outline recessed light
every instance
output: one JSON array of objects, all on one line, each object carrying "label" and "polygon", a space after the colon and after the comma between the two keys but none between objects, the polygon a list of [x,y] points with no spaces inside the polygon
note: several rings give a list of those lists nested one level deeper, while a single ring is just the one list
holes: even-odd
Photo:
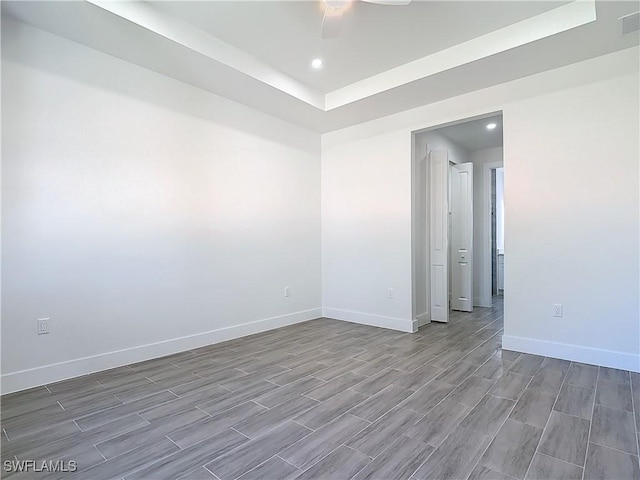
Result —
[{"label": "recessed light", "polygon": [[495,123],[489,123],[491,124],[487,124],[486,127],[488,130],[492,130],[496,128],[497,124]]},{"label": "recessed light", "polygon": [[319,58],[317,58],[312,60],[311,65],[314,69],[321,69],[323,65],[323,60]]}]

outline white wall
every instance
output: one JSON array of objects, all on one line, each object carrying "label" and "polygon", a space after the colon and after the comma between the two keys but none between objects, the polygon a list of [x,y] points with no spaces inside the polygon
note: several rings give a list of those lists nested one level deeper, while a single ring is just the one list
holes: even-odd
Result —
[{"label": "white wall", "polygon": [[[639,250],[638,167],[638,51],[637,47],[486,89],[323,135],[322,214],[323,310],[339,309],[364,318],[380,315],[398,318],[398,325],[411,320],[411,198],[409,190],[411,170],[410,131],[502,110],[504,115],[505,207],[506,282],[504,347],[640,371],[638,255]],[[566,316],[560,320],[552,317],[551,303],[564,303]],[[396,286],[396,301],[385,300],[386,286]]]},{"label": "white wall", "polygon": [[491,285],[491,256],[486,254],[491,250],[491,220],[490,216],[491,188],[490,170],[484,167],[488,164],[503,163],[503,147],[479,150],[471,152],[471,160],[474,165],[474,282],[474,306],[483,306],[487,307],[491,305],[492,290]]},{"label": "white wall", "polygon": [[[394,132],[332,148],[322,163],[322,229],[323,315],[334,318],[377,325],[408,331],[413,331],[411,296],[411,132]],[[388,299],[388,288],[394,289],[394,299]]]},{"label": "white wall", "polygon": [[[293,322],[320,317],[320,136],[208,93],[20,23],[3,20],[2,57],[2,251],[2,387],[5,392],[173,352]],[[51,334],[36,336],[36,318],[50,317]],[[284,298],[283,287],[291,287],[291,298]]]},{"label": "white wall", "polygon": [[[590,355],[591,361],[604,363],[619,360],[622,367],[640,370],[639,255],[639,113],[638,76],[627,76],[522,101],[510,106],[504,117],[505,179],[505,314],[505,346],[551,353],[563,344],[578,357]],[[552,317],[552,305],[556,303],[564,304],[564,317],[560,319]]]}]

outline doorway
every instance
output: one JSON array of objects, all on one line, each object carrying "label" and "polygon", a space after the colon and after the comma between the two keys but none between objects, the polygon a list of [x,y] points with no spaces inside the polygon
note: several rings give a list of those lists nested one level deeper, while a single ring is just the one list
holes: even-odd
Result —
[{"label": "doorway", "polygon": [[[497,199],[502,197],[491,187],[497,188],[496,173],[503,165],[502,138],[502,113],[497,112],[412,132],[412,277],[413,317],[419,327],[432,321],[448,322],[450,311],[471,311],[475,308],[491,307],[494,302],[493,295],[504,291],[504,276],[498,278],[500,264],[504,262],[504,245],[502,240],[500,259],[497,250],[499,236],[497,212],[499,207]],[[462,223],[456,221],[455,210],[466,194],[468,202],[468,220]],[[468,248],[461,244],[459,239],[465,232],[468,227]],[[460,178],[468,179],[470,188],[460,190]],[[446,165],[446,184],[442,182],[443,169],[436,165]],[[469,285],[463,285],[466,277]]]}]

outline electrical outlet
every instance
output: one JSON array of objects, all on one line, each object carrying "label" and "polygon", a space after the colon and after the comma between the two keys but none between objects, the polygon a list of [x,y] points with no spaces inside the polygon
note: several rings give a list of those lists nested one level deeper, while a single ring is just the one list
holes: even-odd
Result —
[{"label": "electrical outlet", "polygon": [[49,323],[50,319],[48,318],[37,319],[37,331],[38,335],[47,334],[49,334]]},{"label": "electrical outlet", "polygon": [[562,317],[563,315],[563,308],[562,304],[554,304],[553,307],[553,316],[556,317]]},{"label": "electrical outlet", "polygon": [[389,288],[388,291],[388,299],[394,299],[394,290],[393,288]]},{"label": "electrical outlet", "polygon": [[285,287],[284,290],[284,297],[290,297],[291,295],[290,287]]}]

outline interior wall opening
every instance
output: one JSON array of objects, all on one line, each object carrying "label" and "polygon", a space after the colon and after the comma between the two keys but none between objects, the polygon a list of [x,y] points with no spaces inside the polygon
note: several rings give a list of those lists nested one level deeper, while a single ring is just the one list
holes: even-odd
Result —
[{"label": "interior wall opening", "polygon": [[413,318],[419,327],[432,321],[447,322],[451,311],[471,312],[475,308],[491,308],[495,296],[504,292],[504,177],[502,112],[496,112],[412,132],[412,274]]}]

